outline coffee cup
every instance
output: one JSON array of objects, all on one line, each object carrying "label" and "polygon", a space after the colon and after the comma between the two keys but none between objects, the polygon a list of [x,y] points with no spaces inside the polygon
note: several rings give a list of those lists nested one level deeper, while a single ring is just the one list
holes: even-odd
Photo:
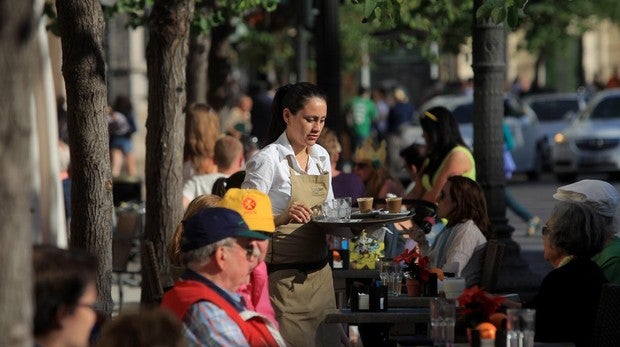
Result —
[{"label": "coffee cup", "polygon": [[401,212],[402,202],[402,197],[389,197],[391,198],[386,198],[386,201],[387,207],[390,213],[397,213]]},{"label": "coffee cup", "polygon": [[373,202],[374,198],[372,197],[364,197],[362,198],[357,198],[359,209],[361,213],[368,213],[372,211]]}]

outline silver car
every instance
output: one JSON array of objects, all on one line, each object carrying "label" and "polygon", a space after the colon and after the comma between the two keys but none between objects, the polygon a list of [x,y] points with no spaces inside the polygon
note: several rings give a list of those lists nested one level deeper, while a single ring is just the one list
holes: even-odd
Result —
[{"label": "silver car", "polygon": [[[535,113],[529,107],[523,107],[519,101],[510,95],[505,95],[504,100],[505,121],[509,126],[515,142],[515,148],[511,151],[517,167],[516,172],[527,174],[528,178],[532,180],[538,179],[542,170],[544,150],[544,137]],[[457,121],[464,141],[473,149],[473,97],[461,95],[440,95],[430,99],[419,108],[424,110],[437,106],[443,106],[449,109],[454,115]],[[411,139],[416,138],[417,132],[421,133],[421,129],[412,127],[402,132]]]},{"label": "silver car", "polygon": [[553,138],[555,134],[567,127],[570,123],[579,113],[585,109],[587,100],[585,93],[576,92],[574,93],[546,93],[529,95],[522,98],[523,104],[530,107],[536,114],[539,121],[542,132],[543,132],[546,146],[543,153],[543,165],[545,169],[552,170],[551,159],[551,148],[553,145]]},{"label": "silver car", "polygon": [[565,129],[554,136],[554,145],[552,149],[552,158],[553,170],[559,182],[574,182],[579,173],[620,173],[620,89],[612,89],[596,93],[584,111]]}]

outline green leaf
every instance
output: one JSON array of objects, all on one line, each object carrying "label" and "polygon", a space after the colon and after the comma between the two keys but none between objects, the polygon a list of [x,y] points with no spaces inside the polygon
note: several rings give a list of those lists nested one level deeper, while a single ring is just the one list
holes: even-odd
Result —
[{"label": "green leaf", "polygon": [[370,18],[374,13],[374,12],[378,5],[381,0],[366,0],[364,3],[364,18]]},{"label": "green leaf", "polygon": [[516,7],[510,7],[508,10],[507,20],[507,24],[508,24],[510,28],[515,28],[518,26],[519,20],[519,9]]}]

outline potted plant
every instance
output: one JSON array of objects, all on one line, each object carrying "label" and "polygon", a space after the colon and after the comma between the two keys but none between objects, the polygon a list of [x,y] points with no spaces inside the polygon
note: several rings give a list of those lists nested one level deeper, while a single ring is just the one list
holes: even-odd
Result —
[{"label": "potted plant", "polygon": [[463,308],[459,312],[459,321],[464,325],[467,330],[468,339],[471,339],[471,330],[476,329],[480,330],[480,337],[485,338],[494,339],[497,327],[490,323],[492,321],[491,317],[496,313],[505,298],[500,296],[494,296],[476,286],[470,288],[466,288],[463,292],[457,299],[459,307]]},{"label": "potted plant", "polygon": [[407,289],[407,296],[420,296],[422,286],[429,278],[429,271],[428,269],[429,261],[427,256],[421,256],[419,252],[415,249],[410,250],[406,249],[401,254],[393,259],[394,262],[398,264],[402,263],[404,265],[403,272]]}]

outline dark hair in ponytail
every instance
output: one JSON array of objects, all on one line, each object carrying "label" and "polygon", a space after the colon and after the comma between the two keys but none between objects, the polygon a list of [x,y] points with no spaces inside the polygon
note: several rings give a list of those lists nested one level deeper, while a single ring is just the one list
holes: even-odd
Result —
[{"label": "dark hair in ponytail", "polygon": [[284,121],[283,114],[284,109],[288,108],[292,114],[296,114],[299,110],[303,109],[309,99],[315,97],[327,100],[326,94],[316,85],[308,82],[300,82],[293,84],[288,84],[278,88],[274,97],[272,104],[272,115],[270,125],[262,147],[274,142],[282,133],[286,129],[286,125]]}]

